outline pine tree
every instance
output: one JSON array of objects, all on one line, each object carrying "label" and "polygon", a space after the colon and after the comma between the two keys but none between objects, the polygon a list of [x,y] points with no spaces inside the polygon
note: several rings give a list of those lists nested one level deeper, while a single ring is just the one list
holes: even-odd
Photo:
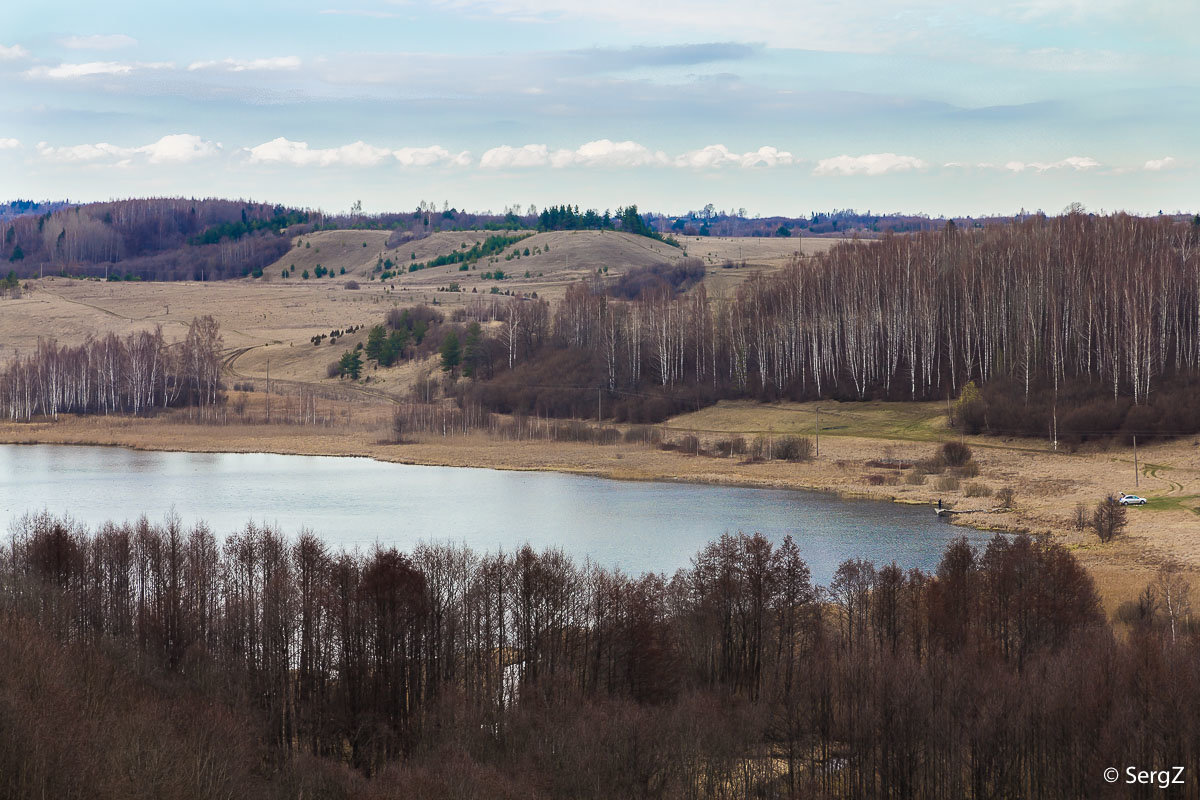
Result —
[{"label": "pine tree", "polygon": [[447,333],[443,340],[439,351],[441,355],[442,367],[443,371],[450,372],[459,365],[461,358],[460,342],[457,333],[452,330]]}]

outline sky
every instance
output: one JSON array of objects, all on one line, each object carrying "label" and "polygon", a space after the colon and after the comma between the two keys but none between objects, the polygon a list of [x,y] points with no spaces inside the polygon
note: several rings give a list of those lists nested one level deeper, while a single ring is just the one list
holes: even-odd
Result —
[{"label": "sky", "polygon": [[51,14],[29,2],[0,7],[0,198],[95,200],[136,196],[221,196],[343,212],[358,200],[368,212],[411,210],[423,201],[477,211],[567,203],[601,209],[636,203],[644,210],[678,213],[708,205],[767,216],[839,209],[974,216],[1038,210],[1056,213],[1075,201],[1094,211],[1191,212],[1200,209],[1200,6],[1195,0],[907,0],[652,0],[302,0],[187,4],[59,1]]}]

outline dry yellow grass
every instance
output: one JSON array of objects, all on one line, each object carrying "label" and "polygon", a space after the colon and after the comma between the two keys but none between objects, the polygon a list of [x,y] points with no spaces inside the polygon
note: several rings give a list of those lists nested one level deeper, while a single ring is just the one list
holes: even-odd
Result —
[{"label": "dry yellow grass", "polygon": [[[173,283],[107,282],[50,277],[34,282],[21,300],[0,300],[0,353],[31,353],[40,337],[51,336],[63,344],[78,344],[89,336],[120,335],[161,325],[168,340],[180,339],[194,316],[215,315],[234,361],[231,366],[235,379],[264,379],[269,361],[272,378],[329,384],[325,370],[344,350],[366,340],[366,330],[344,338],[331,348],[327,339],[314,348],[311,337],[337,329],[378,324],[389,308],[425,302],[454,308],[490,292],[491,287],[536,294],[554,301],[574,282],[604,270],[612,278],[631,268],[680,259],[684,251],[650,239],[613,232],[585,231],[540,233],[520,242],[516,249],[530,248],[531,256],[505,261],[502,256],[462,273],[455,264],[402,274],[384,283],[370,279],[378,257],[389,257],[404,270],[415,252],[418,262],[472,245],[492,234],[489,230],[440,233],[388,250],[386,231],[323,231],[295,238],[293,250],[264,272],[264,278],[210,283],[180,282]],[[688,246],[704,248],[703,258],[731,255],[749,260],[751,267],[727,270],[711,266],[706,281],[712,293],[725,293],[754,272],[779,268],[799,245],[807,255],[829,248],[836,239],[704,239],[689,240]],[[425,366],[408,365],[388,370],[367,370],[372,391],[402,394]],[[333,271],[334,277],[301,279],[303,269],[314,275],[317,263]],[[498,268],[515,277],[498,282],[481,278],[482,273]],[[281,270],[295,263],[295,277],[281,279]],[[463,292],[437,291],[458,282]],[[344,284],[353,278],[362,288],[348,291]]]}]

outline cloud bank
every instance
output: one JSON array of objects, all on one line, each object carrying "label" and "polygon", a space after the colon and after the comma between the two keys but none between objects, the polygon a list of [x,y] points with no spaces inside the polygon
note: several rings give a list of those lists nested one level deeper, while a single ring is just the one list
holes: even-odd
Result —
[{"label": "cloud bank", "polygon": [[876,153],[857,156],[842,155],[820,160],[813,171],[813,175],[844,176],[877,176],[891,173],[925,169],[928,165],[925,161],[916,157],[891,153]]},{"label": "cloud bank", "polygon": [[470,156],[467,152],[452,153],[441,146],[407,147],[394,150],[370,145],[360,140],[350,144],[332,148],[310,148],[307,142],[289,140],[284,137],[280,137],[246,150],[252,163],[327,167],[336,166],[366,167],[379,165],[390,159],[405,167],[424,167],[442,164],[464,166],[470,163]]},{"label": "cloud bank", "polygon": [[220,151],[221,145],[192,134],[169,134],[150,144],[133,147],[124,147],[105,142],[54,147],[40,141],[36,147],[39,156],[44,160],[60,163],[88,163],[107,162],[126,165],[136,158],[143,158],[151,164],[182,164],[216,155]]}]

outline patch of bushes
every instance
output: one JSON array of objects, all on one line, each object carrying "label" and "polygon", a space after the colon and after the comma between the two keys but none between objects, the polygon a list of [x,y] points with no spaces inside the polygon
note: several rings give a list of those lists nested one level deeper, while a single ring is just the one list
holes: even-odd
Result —
[{"label": "patch of bushes", "polygon": [[1015,501],[1015,491],[1010,487],[1004,487],[996,493],[997,504],[999,508],[1011,508]]},{"label": "patch of bushes", "polygon": [[951,467],[961,467],[969,462],[972,457],[972,452],[968,446],[960,442],[949,441],[943,444],[940,450],[940,457],[945,465]]},{"label": "patch of bushes", "polygon": [[684,292],[702,280],[705,274],[705,268],[702,260],[698,258],[686,258],[677,262],[659,264],[631,269],[620,277],[609,289],[610,296],[631,300],[639,299],[649,292],[656,289],[664,291],[669,295],[674,295]]},{"label": "patch of bushes", "polygon": [[951,476],[943,476],[938,479],[936,483],[936,488],[941,491],[957,491],[960,487],[960,482],[958,478]]},{"label": "patch of bushes", "polygon": [[788,436],[779,440],[774,444],[773,457],[777,459],[795,462],[812,460],[814,451],[813,441],[808,437]]},{"label": "patch of bushes", "polygon": [[973,482],[966,485],[963,493],[968,497],[985,497],[993,495],[990,487],[985,484],[978,482]]}]

